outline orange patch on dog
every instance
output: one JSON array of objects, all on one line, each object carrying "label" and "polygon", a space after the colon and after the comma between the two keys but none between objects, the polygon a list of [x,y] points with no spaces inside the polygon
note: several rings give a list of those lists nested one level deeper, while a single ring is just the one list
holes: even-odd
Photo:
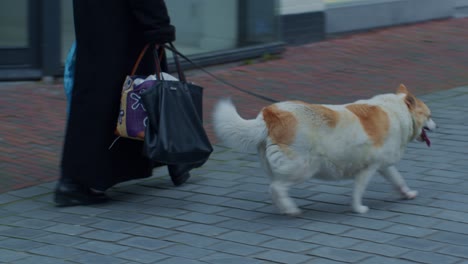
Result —
[{"label": "orange patch on dog", "polygon": [[315,113],[319,115],[326,123],[329,127],[334,128],[337,124],[339,120],[339,114],[335,111],[322,105],[315,104],[311,104],[301,101],[293,101],[296,103],[305,105],[306,107],[310,109]]},{"label": "orange patch on dog", "polygon": [[275,105],[271,105],[262,109],[263,118],[265,122],[268,129],[268,134],[274,143],[282,146],[286,146],[292,143],[295,137],[296,133],[297,124],[297,120],[294,115],[290,112],[281,110]]},{"label": "orange patch on dog", "polygon": [[387,113],[378,106],[369,105],[365,104],[352,104],[345,107],[360,119],[359,120],[365,131],[373,142],[374,146],[382,146],[389,131],[390,122]]}]

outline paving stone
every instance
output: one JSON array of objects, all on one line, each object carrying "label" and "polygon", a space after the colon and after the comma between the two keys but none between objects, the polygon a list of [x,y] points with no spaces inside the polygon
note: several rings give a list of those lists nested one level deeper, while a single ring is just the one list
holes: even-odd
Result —
[{"label": "paving stone", "polygon": [[121,221],[127,221],[132,223],[140,221],[149,217],[146,215],[139,214],[135,213],[127,213],[120,211],[116,211],[118,210],[114,211],[111,211],[106,213],[100,214],[100,217],[105,218],[112,220]]},{"label": "paving stone", "polygon": [[305,239],[305,241],[319,245],[323,245],[332,247],[343,248],[349,248],[349,247],[358,243],[362,242],[361,240],[350,238],[322,233]]},{"label": "paving stone", "polygon": [[12,250],[4,249],[0,249],[0,262],[7,263],[11,263],[16,260],[21,259],[22,259],[28,256],[28,254],[26,253]]},{"label": "paving stone", "polygon": [[373,256],[360,262],[360,264],[413,264],[416,262],[401,259],[399,258],[393,258],[378,256]]},{"label": "paving stone", "polygon": [[170,257],[172,258],[165,259],[158,262],[158,264],[183,264],[181,263],[188,264],[203,264],[203,262],[195,260],[179,257]]},{"label": "paving stone", "polygon": [[288,252],[292,252],[297,253],[306,251],[315,248],[319,247],[318,245],[310,243],[308,243],[297,241],[282,239],[274,239],[267,242],[260,245],[260,246],[273,249],[280,250]]},{"label": "paving stone", "polygon": [[46,246],[35,248],[28,251],[30,253],[50,257],[63,259],[67,259],[72,258],[77,255],[85,253],[83,251],[66,246],[56,245],[46,245]]},{"label": "paving stone", "polygon": [[104,241],[113,242],[121,240],[129,237],[129,235],[113,232],[98,230],[94,231],[83,234],[80,236],[82,237],[93,240]]},{"label": "paving stone", "polygon": [[323,233],[338,235],[354,228],[348,226],[330,223],[320,222],[313,222],[315,223],[308,224],[301,227],[303,229],[315,231]]},{"label": "paving stone", "polygon": [[172,230],[161,228],[149,226],[144,226],[142,225],[137,227],[123,231],[124,233],[134,235],[145,237],[154,238],[158,238],[165,237],[171,235],[176,234],[176,232]]},{"label": "paving stone", "polygon": [[169,255],[191,259],[195,259],[197,260],[201,258],[205,257],[214,253],[214,251],[186,245],[175,245],[173,246],[167,247],[160,250],[163,253]]},{"label": "paving stone", "polygon": [[245,191],[235,191],[227,194],[225,195],[228,197],[234,198],[247,200],[251,201],[258,202],[262,203],[267,202],[271,200],[271,198],[270,194],[266,193],[251,192]]},{"label": "paving stone", "polygon": [[18,221],[17,221],[11,224],[20,227],[34,229],[42,229],[56,224],[56,223],[39,219],[26,219]]},{"label": "paving stone", "polygon": [[193,190],[196,193],[198,193],[210,195],[215,195],[224,196],[230,193],[236,191],[230,188],[215,187],[211,186],[201,186]]},{"label": "paving stone", "polygon": [[8,204],[9,203],[20,200],[22,198],[20,197],[14,196],[8,193],[2,193],[4,194],[0,194],[0,205]]},{"label": "paving stone", "polygon": [[400,223],[405,225],[416,226],[416,227],[429,228],[440,222],[440,219],[432,218],[432,217],[413,215],[402,214],[397,216],[390,219],[389,221]]},{"label": "paving stone", "polygon": [[115,254],[123,251],[128,250],[128,247],[109,242],[95,241],[87,241],[87,242],[73,246],[76,248],[100,254],[109,255]]},{"label": "paving stone", "polygon": [[221,197],[203,194],[198,194],[185,198],[186,200],[190,200],[190,201],[202,203],[214,205],[220,205],[226,202],[227,201],[231,200],[231,198]]},{"label": "paving stone", "polygon": [[[188,213],[189,211],[184,209],[167,207],[161,206],[152,206],[152,208],[150,209],[145,210],[145,213],[151,215],[163,217],[169,217],[171,218],[180,215]],[[189,208],[186,208],[191,210],[198,211],[192,208],[196,205],[196,204],[192,203]]]},{"label": "paving stone", "polygon": [[411,251],[401,256],[401,258],[407,259],[413,261],[425,263],[438,264],[442,263],[447,264],[456,263],[460,259],[453,257],[436,253],[432,252]]},{"label": "paving stone", "polygon": [[453,221],[457,222],[468,223],[468,213],[463,212],[447,211],[443,211],[443,212],[436,214],[435,217],[442,219]]},{"label": "paving stone", "polygon": [[12,195],[17,196],[23,198],[31,198],[39,195],[43,195],[50,192],[50,190],[42,187],[40,186],[34,186],[26,188],[25,188],[9,192],[9,195]]},{"label": "paving stone", "polygon": [[459,193],[443,193],[439,195],[436,197],[442,200],[446,200],[456,202],[464,203],[468,203],[468,195]]},{"label": "paving stone", "polygon": [[227,208],[227,209],[223,211],[218,213],[218,215],[226,216],[227,217],[231,218],[244,220],[248,221],[268,216],[269,215],[261,212],[245,210],[243,210],[235,208]]},{"label": "paving stone", "polygon": [[384,220],[377,220],[361,217],[350,217],[352,218],[348,218],[342,222],[342,224],[363,228],[377,230],[383,229],[392,225],[392,223]]},{"label": "paving stone", "polygon": [[39,263],[56,264],[63,264],[64,262],[63,260],[51,257],[39,256],[29,256],[27,257],[10,263],[15,264],[35,264]]},{"label": "paving stone", "polygon": [[222,243],[223,241],[213,238],[205,236],[183,233],[176,233],[176,234],[168,236],[163,239],[166,241],[168,241],[181,244],[185,244],[196,247],[203,248],[210,248],[214,245]]},{"label": "paving stone", "polygon": [[293,240],[297,240],[301,241],[307,238],[317,234],[317,232],[304,230],[296,228],[278,227],[274,227],[276,228],[272,228],[264,230],[260,230],[259,232],[266,235],[282,238]]},{"label": "paving stone", "polygon": [[69,215],[65,215],[57,218],[54,218],[54,222],[58,222],[58,223],[74,225],[85,226],[92,224],[98,221],[99,220],[94,217],[84,216],[80,215],[70,214]]},{"label": "paving stone", "polygon": [[37,247],[44,246],[45,244],[28,240],[13,238],[5,238],[7,239],[0,240],[0,248],[13,250],[20,251],[20,252],[30,250]]},{"label": "paving stone", "polygon": [[73,214],[78,215],[83,218],[90,217],[94,217],[101,214],[108,212],[110,211],[107,209],[98,208],[94,207],[86,206],[72,206],[70,207],[66,207],[60,208],[60,212],[69,214]]},{"label": "paving stone", "polygon": [[349,237],[357,239],[362,239],[368,241],[376,242],[381,243],[385,243],[394,239],[398,238],[398,236],[392,234],[384,233],[380,231],[366,230],[357,230],[355,229],[343,234],[343,236]]},{"label": "paving stone", "polygon": [[66,246],[71,246],[82,243],[86,242],[88,240],[79,237],[77,236],[66,235],[51,233],[53,234],[38,237],[34,239],[34,241],[57,245]]},{"label": "paving stone", "polygon": [[394,207],[391,210],[396,212],[412,214],[426,216],[431,216],[440,213],[441,209],[435,208],[430,208],[425,206],[421,206],[406,204],[401,203],[400,206]]},{"label": "paving stone", "polygon": [[174,243],[167,242],[162,240],[144,237],[132,237],[127,239],[119,241],[118,244],[136,248],[154,251],[154,250],[158,250],[162,248],[171,246]]},{"label": "paving stone", "polygon": [[39,202],[32,200],[20,200],[13,203],[9,203],[5,205],[2,206],[3,209],[13,212],[17,213],[21,213],[25,211],[43,208],[48,206],[47,204],[40,202]]},{"label": "paving stone", "polygon": [[46,231],[63,234],[68,235],[77,235],[92,231],[95,229],[77,225],[65,224],[59,224],[43,229]]},{"label": "paving stone", "polygon": [[4,230],[0,230],[0,235],[2,236],[18,238],[29,239],[34,239],[34,238],[48,234],[46,231],[39,230],[35,229],[18,227],[14,228],[9,228]]},{"label": "paving stone", "polygon": [[272,250],[268,250],[268,251],[258,254],[255,256],[256,258],[277,263],[285,263],[290,264],[299,263],[303,263],[312,259],[312,257],[306,255],[293,253],[289,253],[282,251]]},{"label": "paving stone", "polygon": [[329,247],[322,247],[315,249],[311,250],[308,254],[312,256],[314,256],[321,257],[338,261],[347,262],[358,262],[364,259],[369,257],[370,255],[365,253],[344,249],[340,249]]},{"label": "paving stone", "polygon": [[255,219],[255,222],[266,224],[268,225],[282,228],[287,227],[291,227],[298,228],[311,223],[309,220],[297,217],[293,217],[285,215],[281,215],[276,213],[277,209],[275,207],[273,212],[266,216],[261,218]]},{"label": "paving stone", "polygon": [[107,255],[103,255],[89,252],[89,253],[82,254],[75,257],[71,260],[75,263],[90,264],[124,264],[128,263],[128,261],[114,256]]},{"label": "paving stone", "polygon": [[466,234],[460,233],[456,233],[441,231],[440,231],[428,237],[428,239],[444,243],[457,245],[468,246],[468,237]]},{"label": "paving stone", "polygon": [[[228,208],[220,206],[203,204],[192,203],[189,208],[186,209],[193,212],[196,212],[208,214],[214,214],[227,210]],[[185,213],[178,214],[171,217],[176,217],[180,215],[186,214],[189,212],[187,211],[183,212]]]},{"label": "paving stone", "polygon": [[370,253],[375,255],[379,255],[389,257],[396,257],[400,255],[409,251],[409,250],[410,249],[393,246],[387,244],[383,244],[370,242],[361,242],[363,243],[356,244],[350,247],[349,249],[365,252]]},{"label": "paving stone", "polygon": [[250,210],[254,210],[262,207],[266,204],[257,202],[244,200],[236,199],[232,199],[221,204],[223,205],[221,206],[225,206],[239,209]]},{"label": "paving stone", "polygon": [[126,251],[116,254],[115,257],[116,257],[127,260],[128,261],[140,263],[158,263],[158,261],[165,259],[166,259],[170,256],[151,251],[136,249],[128,249],[130,250]]},{"label": "paving stone", "polygon": [[449,201],[437,200],[439,201],[435,201],[429,204],[431,206],[441,208],[447,210],[452,210],[457,211],[468,212],[468,208],[467,203],[461,202]]},{"label": "paving stone", "polygon": [[460,246],[448,245],[448,246],[437,251],[440,253],[463,259],[468,260],[468,246]]},{"label": "paving stone", "polygon": [[225,240],[242,243],[252,245],[257,245],[272,239],[272,237],[264,235],[254,233],[239,231],[231,231],[233,232],[226,233],[221,235],[216,238],[220,239]]},{"label": "paving stone", "polygon": [[235,242],[225,241],[221,241],[221,242],[214,244],[210,246],[210,249],[218,251],[232,254],[242,256],[246,256],[258,253],[266,250],[266,249],[259,247],[244,244]]},{"label": "paving stone", "polygon": [[420,237],[425,237],[436,232],[437,231],[425,228],[420,228],[418,227],[399,224],[397,224],[392,226],[382,230],[382,231],[403,236]]},{"label": "paving stone", "polygon": [[152,217],[147,217],[142,220],[137,221],[138,223],[153,226],[157,226],[163,228],[173,228],[184,225],[189,224],[189,222],[172,219],[165,218],[161,217],[151,216]]},{"label": "paving stone", "polygon": [[443,247],[444,244],[437,242],[427,240],[420,238],[404,237],[400,237],[396,239],[389,242],[388,243],[395,246],[412,249],[426,251],[433,251],[439,248]]},{"label": "paving stone", "polygon": [[186,214],[177,216],[176,218],[180,220],[183,220],[189,222],[194,222],[204,224],[214,224],[227,220],[228,218],[221,216],[214,215],[210,214],[206,214],[195,212],[191,212]]},{"label": "paving stone", "polygon": [[468,223],[460,223],[445,221],[444,221],[435,225],[434,228],[440,230],[448,231],[452,232],[457,233],[468,235]]},{"label": "paving stone", "polygon": [[201,258],[200,260],[207,263],[214,264],[261,264],[266,262],[260,260],[239,256],[235,256],[227,254],[221,253],[216,253],[209,256]]},{"label": "paving stone", "polygon": [[177,230],[185,232],[208,236],[215,236],[219,235],[223,233],[226,233],[230,231],[229,229],[217,227],[212,225],[200,224],[190,224],[177,228]]},{"label": "paving stone", "polygon": [[[27,219],[31,219],[50,220],[64,216],[67,213],[63,213],[58,211],[52,211],[46,210],[39,209],[35,210],[27,211],[21,213],[19,216],[24,218]],[[1,218],[0,220],[1,222]]]},{"label": "paving stone", "polygon": [[231,230],[235,230],[249,232],[258,232],[258,231],[267,229],[271,227],[270,225],[265,224],[252,221],[244,221],[236,219],[232,219],[232,220],[225,221],[217,224],[216,226]]},{"label": "paving stone", "polygon": [[140,226],[135,223],[131,223],[123,221],[106,219],[100,219],[100,221],[93,223],[88,226],[97,229],[105,230],[109,231],[120,232],[131,229],[133,229]]}]

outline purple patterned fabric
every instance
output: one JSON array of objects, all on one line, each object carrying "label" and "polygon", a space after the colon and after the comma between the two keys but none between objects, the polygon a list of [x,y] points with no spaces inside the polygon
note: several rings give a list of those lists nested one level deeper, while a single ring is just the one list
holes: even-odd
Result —
[{"label": "purple patterned fabric", "polygon": [[128,76],[124,84],[121,101],[121,106],[118,119],[117,130],[120,136],[140,139],[144,139],[144,134],[147,123],[147,114],[141,102],[141,93],[152,86],[156,80],[149,80],[135,85],[135,79],[143,79],[146,77],[138,76]]}]

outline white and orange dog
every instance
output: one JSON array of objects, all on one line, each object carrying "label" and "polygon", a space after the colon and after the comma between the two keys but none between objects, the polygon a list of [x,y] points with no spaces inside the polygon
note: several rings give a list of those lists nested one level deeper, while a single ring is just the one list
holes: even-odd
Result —
[{"label": "white and orange dog", "polygon": [[256,119],[246,120],[240,117],[230,100],[221,100],[214,109],[214,123],[215,133],[224,144],[233,148],[257,151],[264,169],[271,179],[270,191],[274,203],[282,213],[293,215],[300,214],[300,210],[288,194],[288,190],[293,184],[302,182],[313,177],[326,180],[355,179],[355,183],[352,198],[352,210],[358,213],[365,213],[370,209],[362,203],[362,196],[371,177],[378,172],[394,185],[406,200],[417,197],[417,191],[411,190],[395,166],[402,156],[408,143],[414,139],[431,144],[424,130],[435,130],[436,124],[431,118],[431,111],[423,102],[410,93],[404,85],[400,85],[396,93],[379,95],[367,100],[360,100],[350,104],[338,105],[328,105],[310,104],[299,101],[286,101],[273,104],[262,109]]}]

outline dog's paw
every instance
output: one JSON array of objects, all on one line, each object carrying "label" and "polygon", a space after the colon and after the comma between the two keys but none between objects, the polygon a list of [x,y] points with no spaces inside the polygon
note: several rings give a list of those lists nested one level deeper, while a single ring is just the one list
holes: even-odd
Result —
[{"label": "dog's paw", "polygon": [[280,212],[286,215],[293,216],[298,216],[302,214],[302,210],[297,207],[288,207],[290,208],[286,208]]},{"label": "dog's paw", "polygon": [[404,199],[406,199],[410,200],[416,198],[418,194],[418,191],[413,190],[409,190],[403,191],[402,189],[401,193]]},{"label": "dog's paw", "polygon": [[356,213],[361,213],[359,214],[367,213],[369,211],[369,207],[368,206],[360,205],[356,205],[358,206],[353,206],[353,211]]}]

